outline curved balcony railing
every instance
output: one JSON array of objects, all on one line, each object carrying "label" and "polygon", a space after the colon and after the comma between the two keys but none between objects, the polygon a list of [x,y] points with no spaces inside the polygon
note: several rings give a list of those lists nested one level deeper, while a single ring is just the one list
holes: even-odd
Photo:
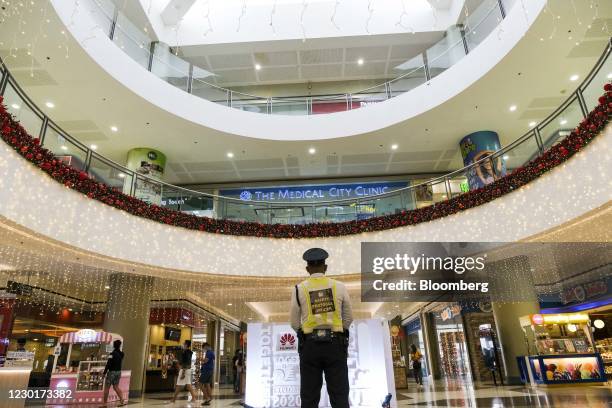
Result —
[{"label": "curved balcony railing", "polygon": [[30,135],[39,136],[40,143],[59,158],[77,169],[87,172],[92,178],[113,188],[140,199],[153,198],[154,203],[177,211],[219,219],[250,221],[269,224],[299,224],[359,220],[402,212],[438,203],[461,195],[469,191],[468,178],[476,177],[485,170],[490,172],[485,183],[491,182],[535,159],[563,139],[597,106],[602,84],[612,81],[612,42],[610,42],[592,70],[579,87],[551,114],[509,145],[470,165],[442,176],[420,182],[382,194],[364,197],[329,201],[268,201],[248,200],[249,197],[228,197],[196,191],[168,184],[131,170],[104,157],[64,131],[38,108],[19,86],[4,64],[0,67],[2,71],[0,90],[8,111],[14,115]]},{"label": "curved balcony railing", "polygon": [[447,69],[465,56],[486,38],[506,16],[506,10],[513,6],[516,0],[484,0],[482,4],[468,15],[461,24],[450,27],[443,39],[425,51],[402,64],[404,73],[395,78],[384,83],[354,92],[339,94],[312,96],[263,97],[235,91],[212,83],[203,78],[215,76],[222,77],[222,72],[213,73],[196,66],[174,54],[171,48],[164,44],[152,40],[147,33],[137,27],[109,0],[85,0],[91,5],[92,13],[99,27],[106,31],[112,41],[141,66],[172,85],[192,94],[215,103],[237,109],[267,114],[294,115],[308,115],[332,113],[351,110],[384,101],[411,90],[427,82]]}]

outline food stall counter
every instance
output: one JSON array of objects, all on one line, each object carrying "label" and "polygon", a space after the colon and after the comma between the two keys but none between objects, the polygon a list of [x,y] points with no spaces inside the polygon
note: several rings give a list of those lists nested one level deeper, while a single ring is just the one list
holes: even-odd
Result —
[{"label": "food stall counter", "polygon": [[576,384],[606,383],[606,379],[602,357],[595,349],[588,315],[579,313],[569,313],[565,314],[537,314],[529,315],[519,318],[524,333],[530,355],[516,357],[522,381],[531,385]]},{"label": "food stall counter", "polygon": [[[81,330],[77,332],[67,333],[60,338],[56,347],[52,373],[50,383],[50,390],[55,391],[47,400],[47,405],[68,404],[95,404],[102,403],[104,382],[103,373],[108,357],[112,349],[112,343],[116,340],[122,340],[121,336],[107,332],[88,330]],[[124,400],[128,401],[131,370],[122,370],[119,384]],[[118,395],[110,391],[108,403],[119,401]]]}]

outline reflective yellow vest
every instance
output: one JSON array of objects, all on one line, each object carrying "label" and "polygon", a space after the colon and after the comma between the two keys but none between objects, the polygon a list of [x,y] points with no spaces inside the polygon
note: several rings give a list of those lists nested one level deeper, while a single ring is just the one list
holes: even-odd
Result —
[{"label": "reflective yellow vest", "polygon": [[343,327],[340,306],[337,296],[336,289],[336,282],[326,277],[311,277],[300,285],[303,289],[306,300],[307,313],[307,318],[302,324],[302,331],[307,334],[312,333],[315,328],[327,328],[337,332],[343,332]]}]

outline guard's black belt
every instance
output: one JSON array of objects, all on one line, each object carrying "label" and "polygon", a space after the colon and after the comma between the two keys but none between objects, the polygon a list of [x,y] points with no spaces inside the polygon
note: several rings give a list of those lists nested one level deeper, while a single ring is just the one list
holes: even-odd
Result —
[{"label": "guard's black belt", "polygon": [[336,332],[332,331],[329,329],[314,329],[312,333],[304,334],[305,339],[320,340],[318,339],[327,338],[331,338],[344,339],[345,336],[343,332]]}]

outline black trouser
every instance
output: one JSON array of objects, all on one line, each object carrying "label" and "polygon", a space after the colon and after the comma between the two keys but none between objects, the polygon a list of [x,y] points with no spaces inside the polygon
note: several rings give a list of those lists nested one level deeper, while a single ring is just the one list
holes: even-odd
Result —
[{"label": "black trouser", "polygon": [[321,389],[324,375],[332,408],[349,408],[349,388],[347,358],[347,349],[342,338],[333,338],[331,342],[316,342],[311,339],[306,339],[300,354],[300,395],[302,408],[318,408]]}]

